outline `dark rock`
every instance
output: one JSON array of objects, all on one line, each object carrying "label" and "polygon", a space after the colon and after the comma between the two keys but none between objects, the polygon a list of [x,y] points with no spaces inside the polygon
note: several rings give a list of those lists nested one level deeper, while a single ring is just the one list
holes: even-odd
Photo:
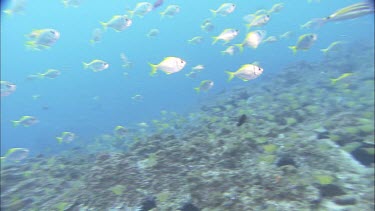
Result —
[{"label": "dark rock", "polygon": [[156,208],[156,203],[155,198],[151,197],[146,198],[144,201],[143,201],[141,205],[141,209],[139,210],[144,211],[148,211],[154,208]]},{"label": "dark rock", "polygon": [[200,209],[192,204],[190,203],[186,203],[188,204],[183,204],[185,205],[181,208],[179,209],[182,211],[200,211]]},{"label": "dark rock", "polygon": [[286,165],[297,167],[297,165],[293,158],[292,158],[288,156],[284,156],[280,157],[276,164],[279,167],[284,166],[288,166]]},{"label": "dark rock", "polygon": [[351,195],[344,195],[342,196],[337,196],[333,198],[333,200],[336,204],[343,205],[354,205],[358,202],[357,201],[355,197]]},{"label": "dark rock", "polygon": [[322,185],[318,187],[323,198],[324,197],[329,197],[345,195],[346,193],[338,186],[333,184],[330,184],[326,185]]}]

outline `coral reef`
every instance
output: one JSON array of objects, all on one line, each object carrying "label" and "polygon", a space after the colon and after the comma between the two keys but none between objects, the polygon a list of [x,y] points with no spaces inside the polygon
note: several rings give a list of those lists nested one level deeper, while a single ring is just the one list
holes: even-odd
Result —
[{"label": "coral reef", "polygon": [[[357,44],[351,51],[341,53],[339,57],[328,58],[324,61],[315,63],[300,62],[289,66],[275,75],[266,76],[260,81],[255,81],[246,87],[237,87],[230,91],[224,92],[202,104],[200,110],[174,122],[165,120],[154,122],[162,126],[150,134],[139,136],[133,135],[123,152],[108,151],[88,153],[71,152],[51,157],[30,158],[21,163],[8,164],[1,167],[1,210],[68,210],[72,211],[97,210],[178,210],[182,211],[261,210],[335,210],[374,210],[373,196],[374,192],[373,158],[374,150],[374,78],[373,49],[368,49],[369,53],[359,52]],[[342,74],[348,66],[350,58],[350,70],[356,74],[334,84],[329,80]],[[248,118],[240,127],[236,125],[240,116],[245,114]],[[168,130],[166,124],[175,126]]]}]

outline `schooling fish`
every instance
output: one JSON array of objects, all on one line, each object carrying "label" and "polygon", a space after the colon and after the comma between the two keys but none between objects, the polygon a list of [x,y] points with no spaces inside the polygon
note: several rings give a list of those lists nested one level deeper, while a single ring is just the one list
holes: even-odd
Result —
[{"label": "schooling fish", "polygon": [[244,114],[242,115],[241,115],[236,125],[236,126],[240,126],[246,122],[247,118],[248,117]]},{"label": "schooling fish", "polygon": [[154,9],[162,5],[164,1],[162,0],[157,0],[153,5],[153,9]]}]

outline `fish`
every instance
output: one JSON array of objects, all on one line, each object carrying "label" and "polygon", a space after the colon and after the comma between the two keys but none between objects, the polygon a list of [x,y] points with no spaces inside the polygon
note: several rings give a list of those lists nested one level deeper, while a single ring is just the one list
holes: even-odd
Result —
[{"label": "fish", "polygon": [[84,69],[90,69],[94,71],[95,72],[99,72],[104,70],[108,68],[109,66],[110,65],[106,62],[101,60],[96,59],[94,60],[93,60],[89,63],[87,63],[83,62]]},{"label": "fish", "polygon": [[153,5],[151,3],[147,2],[138,2],[133,10],[128,10],[128,12],[131,19],[134,15],[140,16],[138,17],[143,17],[153,9]]},{"label": "fish", "polygon": [[235,72],[224,71],[229,75],[228,81],[231,81],[235,76],[239,78],[244,81],[246,81],[254,79],[258,77],[263,73],[263,69],[256,65],[252,64],[244,64]]},{"label": "fish", "polygon": [[204,69],[205,68],[204,65],[199,64],[201,65],[197,65],[193,67],[192,66],[192,70],[196,71],[200,71]]},{"label": "fish", "polygon": [[276,3],[278,4],[274,4],[271,9],[267,12],[268,14],[277,13],[281,11],[284,7],[284,4],[282,3]]},{"label": "fish", "polygon": [[214,30],[215,26],[212,24],[211,20],[207,19],[200,25],[202,26],[200,26],[202,30],[206,32],[210,32]]},{"label": "fish", "polygon": [[[26,4],[26,0],[13,0],[11,1],[12,3],[9,9],[3,10],[3,11],[6,15],[23,14],[25,9]],[[4,6],[3,4],[2,6]]]},{"label": "fish", "polygon": [[213,15],[213,17],[216,17],[217,15],[218,14],[222,16],[226,16],[230,14],[235,11],[236,5],[232,3],[224,3],[222,4],[221,4],[217,10],[210,9],[210,10]]},{"label": "fish", "polygon": [[44,73],[38,73],[38,77],[43,79],[44,78],[48,78],[53,79],[59,76],[60,74],[61,76],[61,71],[53,69],[49,69]]},{"label": "fish", "polygon": [[261,14],[263,15],[259,15],[255,16],[248,24],[246,24],[247,31],[248,30],[252,27],[257,26],[255,27],[260,26],[262,26],[268,23],[270,19],[270,15],[266,14]]},{"label": "fish", "polygon": [[51,46],[55,44],[58,39],[60,38],[60,34],[57,30],[53,29],[37,29],[39,30],[34,30],[29,34],[25,36],[30,40],[25,43],[25,45],[28,49],[35,50],[41,50],[50,48]]},{"label": "fish", "polygon": [[128,129],[124,128],[126,127],[120,126],[116,126],[114,130],[114,133],[116,137],[121,138],[126,136],[128,132]]},{"label": "fish", "polygon": [[144,97],[142,95],[138,94],[137,94],[132,97],[130,98],[133,100],[137,102],[139,102],[143,101]]},{"label": "fish", "polygon": [[288,39],[292,36],[293,36],[294,33],[292,31],[288,31],[280,35],[279,36],[280,39]]},{"label": "fish", "polygon": [[95,28],[92,33],[92,37],[89,42],[93,45],[101,41],[103,32],[102,31],[100,28]]},{"label": "fish", "polygon": [[122,66],[124,68],[128,68],[132,67],[132,63],[125,54],[126,53],[120,53],[120,57],[123,63]]},{"label": "fish", "polygon": [[74,133],[70,132],[62,132],[61,136],[57,137],[56,138],[58,142],[58,143],[62,144],[60,143],[71,143],[76,137],[76,135]]},{"label": "fish", "polygon": [[352,75],[354,74],[352,73],[345,73],[343,74],[337,78],[331,79],[330,78],[332,85],[334,85],[339,81]]},{"label": "fish", "polygon": [[2,158],[1,156],[1,161],[5,161],[5,160],[9,161],[18,162],[22,160],[23,160],[28,157],[30,151],[28,150],[30,149],[22,148],[10,148]]},{"label": "fish", "polygon": [[156,70],[161,70],[167,74],[170,74],[175,73],[180,71],[185,67],[186,63],[187,62],[182,59],[177,57],[166,57],[158,64],[153,64],[149,63],[150,66],[152,70],[151,71],[150,75],[152,76],[158,71]]},{"label": "fish", "polygon": [[132,25],[132,20],[125,15],[115,15],[107,22],[100,22],[100,23],[103,27],[105,31],[109,27],[113,29],[117,32],[120,32],[126,29]]},{"label": "fish", "polygon": [[237,122],[236,126],[238,127],[244,124],[247,120],[247,116],[244,114],[240,116]]},{"label": "fish", "polygon": [[164,11],[160,13],[160,14],[162,18],[166,16],[170,17],[174,17],[176,14],[180,12],[180,7],[177,5],[169,5]]},{"label": "fish", "polygon": [[306,50],[310,49],[313,44],[317,39],[317,35],[312,33],[308,33],[308,34],[301,35],[298,40],[296,45],[294,46],[289,46],[289,48],[293,51],[294,55],[297,51],[298,50]]},{"label": "fish", "polygon": [[269,36],[261,42],[266,43],[272,43],[278,41],[278,38],[275,36]]},{"label": "fish", "polygon": [[39,122],[39,121],[36,117],[30,116],[23,116],[18,120],[14,120],[12,121],[13,125],[13,126],[17,127],[15,126],[23,125],[24,127],[28,127],[33,125]]},{"label": "fish", "polygon": [[161,6],[164,2],[163,0],[158,0],[156,1],[155,1],[153,5],[153,9],[157,9],[156,8]]},{"label": "fish", "polygon": [[1,97],[8,96],[13,93],[15,92],[17,86],[14,83],[6,81],[0,81],[1,85]]},{"label": "fish", "polygon": [[195,87],[194,89],[198,94],[201,91],[207,91],[213,87],[214,86],[214,82],[211,80],[204,80],[200,83],[199,87]]},{"label": "fish", "polygon": [[244,40],[241,44],[235,44],[235,47],[236,45],[239,49],[241,53],[246,45],[253,48],[256,49],[262,41],[266,35],[266,31],[262,30],[255,30],[257,31],[252,31],[247,34]]},{"label": "fish", "polygon": [[225,55],[231,55],[231,56],[238,52],[239,52],[239,48],[237,46],[233,45],[229,46],[224,50],[220,52],[222,53],[220,54]]},{"label": "fish", "polygon": [[188,40],[188,43],[191,44],[198,44],[202,42],[203,41],[203,37],[201,36],[197,36],[193,37],[193,38]]},{"label": "fish", "polygon": [[224,30],[217,36],[214,36],[212,37],[213,39],[212,45],[216,43],[218,40],[222,40],[226,43],[225,44],[229,42],[237,36],[239,32],[239,30],[231,28],[228,28]]},{"label": "fish", "polygon": [[76,8],[80,6],[82,2],[82,0],[62,0],[62,4],[63,3],[65,7],[74,7]]},{"label": "fish", "polygon": [[336,47],[339,46],[343,44],[345,42],[341,41],[334,41],[336,42],[332,42],[327,48],[323,49],[320,50],[325,54],[327,54],[327,53],[332,51],[338,48]]},{"label": "fish", "polygon": [[154,37],[158,36],[159,32],[160,33],[159,29],[152,29],[145,35],[150,38],[154,38]]}]

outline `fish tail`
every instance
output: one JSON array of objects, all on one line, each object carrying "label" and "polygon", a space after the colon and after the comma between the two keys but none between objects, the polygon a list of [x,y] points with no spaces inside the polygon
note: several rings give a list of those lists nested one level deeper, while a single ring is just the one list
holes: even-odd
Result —
[{"label": "fish tail", "polygon": [[198,93],[200,93],[200,88],[199,87],[195,87],[194,90]]},{"label": "fish tail", "polygon": [[251,26],[250,22],[249,24],[245,24],[247,32],[248,31],[249,31],[251,27]]},{"label": "fish tail", "polygon": [[324,54],[328,54],[327,53],[329,49],[327,47],[326,49],[321,49],[320,52],[321,50]]},{"label": "fish tail", "polygon": [[14,127],[18,126],[20,123],[20,121],[15,120],[13,121],[12,122]]},{"label": "fish tail", "polygon": [[5,10],[3,10],[4,13],[8,15],[13,15],[13,11],[9,9]]},{"label": "fish tail", "polygon": [[216,11],[212,9],[210,9],[210,11],[213,15],[213,17],[216,17],[217,11]]},{"label": "fish tail", "polygon": [[0,162],[4,162],[6,158],[7,157],[0,157]]},{"label": "fish tail", "polygon": [[37,76],[39,78],[44,79],[45,75],[41,73],[37,73],[36,77]]},{"label": "fish tail", "polygon": [[151,68],[150,76],[153,76],[157,71],[157,65],[149,63],[149,64]]},{"label": "fish tail", "polygon": [[228,75],[228,82],[232,80],[234,78],[235,74],[234,72],[226,71],[225,71]]},{"label": "fish tail", "polygon": [[235,44],[235,46],[237,46],[242,54],[243,51],[244,49],[244,44]]},{"label": "fish tail", "polygon": [[339,79],[330,79],[332,85],[335,85],[338,80]]},{"label": "fish tail", "polygon": [[214,45],[218,40],[218,36],[214,36],[212,37],[213,39],[212,45]]},{"label": "fish tail", "polygon": [[288,48],[292,50],[294,55],[295,53],[296,55],[297,50],[297,47],[295,46],[289,46]]},{"label": "fish tail", "polygon": [[160,17],[161,21],[165,16],[165,12],[160,12],[161,18]]},{"label": "fish tail", "polygon": [[132,10],[128,10],[129,16],[129,18],[132,18],[134,14],[134,11]]},{"label": "fish tail", "polygon": [[222,54],[220,55],[226,55],[226,51],[224,50],[219,52]]},{"label": "fish tail", "polygon": [[84,69],[87,69],[89,66],[89,64],[84,62],[82,62]]},{"label": "fish tail", "polygon": [[61,138],[63,137],[56,137],[57,140],[59,144],[61,144],[63,139]]},{"label": "fish tail", "polygon": [[27,41],[25,44],[26,48],[29,50],[37,50],[36,46],[35,41]]},{"label": "fish tail", "polygon": [[90,40],[89,41],[91,45],[95,45],[95,41],[92,39]]},{"label": "fish tail", "polygon": [[107,26],[108,24],[104,22],[102,22],[100,21],[101,26],[102,25],[104,30],[106,31],[107,30]]}]

